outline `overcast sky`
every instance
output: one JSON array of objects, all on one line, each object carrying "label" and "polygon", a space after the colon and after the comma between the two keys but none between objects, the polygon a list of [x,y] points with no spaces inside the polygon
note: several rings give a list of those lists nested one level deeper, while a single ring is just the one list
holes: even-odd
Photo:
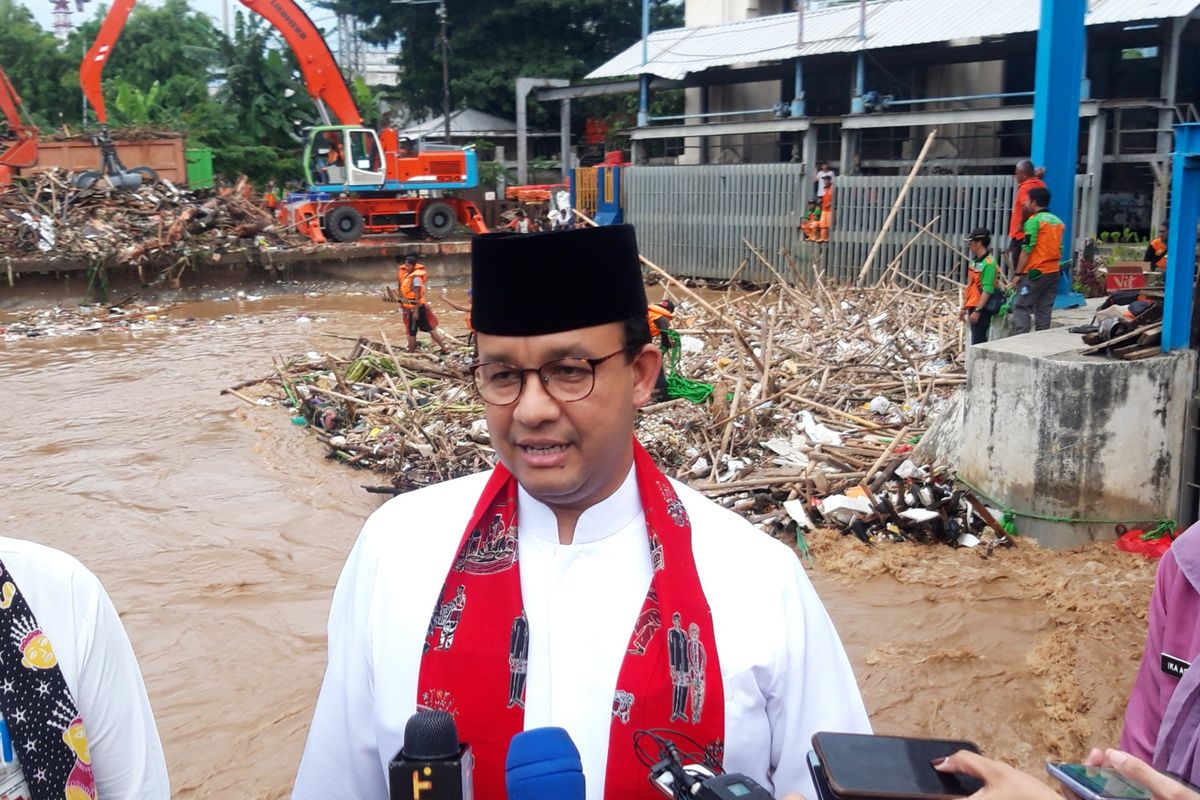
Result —
[{"label": "overcast sky", "polygon": [[[41,25],[48,30],[52,30],[53,22],[53,0],[17,0],[31,9]],[[326,9],[318,9],[313,3],[302,0],[295,0],[309,14],[318,26],[328,31],[335,30],[335,16]],[[189,0],[190,7],[212,17],[217,27],[221,29],[223,16],[222,0]],[[106,0],[89,0],[83,12],[76,11],[75,0],[69,0],[72,23],[76,26],[95,15],[97,6],[111,4]],[[240,10],[246,13],[251,13],[237,0],[225,0],[231,25],[235,11]],[[159,5],[155,0],[138,0],[144,4]]]}]

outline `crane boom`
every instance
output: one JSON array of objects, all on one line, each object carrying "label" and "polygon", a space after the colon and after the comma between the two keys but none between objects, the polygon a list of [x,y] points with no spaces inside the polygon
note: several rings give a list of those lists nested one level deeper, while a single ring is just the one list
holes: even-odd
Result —
[{"label": "crane boom", "polygon": [[95,40],[85,55],[80,67],[80,81],[83,92],[96,113],[98,121],[103,125],[107,125],[107,113],[101,83],[102,74],[107,61],[133,7],[137,0],[115,0],[104,20]]},{"label": "crane boom", "polygon": [[22,100],[1,67],[0,69],[0,110],[3,114],[10,131],[19,136],[26,128],[21,118],[20,111]]},{"label": "crane boom", "polygon": [[26,123],[22,117],[24,110],[23,101],[2,69],[0,67],[0,109],[15,141],[0,153],[0,186],[9,185],[15,169],[34,167],[38,161],[39,130],[31,123]]},{"label": "crane boom", "polygon": [[292,0],[240,0],[245,6],[271,23],[283,36],[296,58],[310,94],[316,103],[326,125],[332,124],[330,111],[340,125],[359,126],[363,124],[362,117],[331,52],[319,30],[302,8]]}]

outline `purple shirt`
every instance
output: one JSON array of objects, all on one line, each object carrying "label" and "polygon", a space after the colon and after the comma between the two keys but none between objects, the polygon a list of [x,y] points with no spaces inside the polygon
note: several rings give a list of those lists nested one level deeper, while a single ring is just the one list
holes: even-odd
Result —
[{"label": "purple shirt", "polygon": [[1168,769],[1195,783],[1200,781],[1200,667],[1194,665],[1180,677],[1171,672],[1181,662],[1196,664],[1200,659],[1200,523],[1196,523],[1177,539],[1163,557],[1157,571],[1150,607],[1146,646],[1127,709],[1120,748],[1155,765],[1159,770]]}]

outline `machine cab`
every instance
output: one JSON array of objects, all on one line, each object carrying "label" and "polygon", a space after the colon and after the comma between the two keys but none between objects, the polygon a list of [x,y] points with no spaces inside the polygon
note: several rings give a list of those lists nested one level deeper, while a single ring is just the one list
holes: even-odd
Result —
[{"label": "machine cab", "polygon": [[385,168],[382,149],[377,132],[369,128],[342,126],[321,126],[310,129],[305,152],[305,173],[309,185],[318,188],[381,186],[385,180]]}]

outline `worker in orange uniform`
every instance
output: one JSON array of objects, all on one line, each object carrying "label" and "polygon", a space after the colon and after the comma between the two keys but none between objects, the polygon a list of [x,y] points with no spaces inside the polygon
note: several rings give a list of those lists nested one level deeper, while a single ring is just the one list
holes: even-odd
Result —
[{"label": "worker in orange uniform", "polygon": [[812,199],[808,203],[803,222],[800,226],[806,241],[817,241],[819,230],[819,224],[822,214],[818,199]]},{"label": "worker in orange uniform", "polygon": [[269,180],[264,189],[263,198],[263,207],[273,218],[277,214],[280,203],[276,182],[273,180]]},{"label": "worker in orange uniform", "polygon": [[1040,179],[1045,170],[1037,169],[1030,160],[1021,160],[1015,167],[1014,175],[1017,185],[1017,189],[1009,225],[1009,266],[1015,276],[1022,249],[1024,234],[1024,224],[1027,218],[1027,207],[1030,191],[1034,188],[1046,188],[1045,183]]},{"label": "worker in orange uniform", "polygon": [[1013,307],[1013,335],[1026,333],[1030,331],[1031,313],[1037,330],[1050,328],[1052,310],[1057,288],[1065,226],[1062,220],[1048,210],[1051,194],[1045,187],[1033,187],[1028,192],[1028,217],[1023,226],[1022,252],[1016,269],[1017,295]]},{"label": "worker in orange uniform", "polygon": [[824,243],[829,242],[829,232],[833,216],[834,190],[832,174],[825,174],[823,180],[824,190],[820,197],[821,205],[821,211],[818,223],[818,241]]},{"label": "worker in orange uniform", "polygon": [[668,395],[668,386],[665,372],[668,362],[668,355],[671,349],[671,340],[666,331],[670,329],[675,305],[671,300],[665,299],[657,303],[648,305],[648,323],[652,341],[658,339],[659,347],[663,354],[662,364],[654,391],[654,398],[659,401],[667,400]]},{"label": "worker in orange uniform", "polygon": [[451,299],[447,288],[443,287],[442,292],[443,300],[454,309],[464,313],[464,323],[468,333],[468,345],[474,345],[474,330],[471,319],[472,303],[472,288],[467,288],[466,293],[468,300],[467,304],[460,304]]},{"label": "worker in orange uniform", "polygon": [[400,296],[409,352],[416,352],[418,345],[416,336],[418,331],[428,332],[433,340],[439,345],[443,353],[448,353],[449,349],[444,338],[438,329],[437,319],[426,298],[427,274],[424,266],[419,263],[415,255],[410,254],[404,257],[398,272]]},{"label": "worker in orange uniform", "polygon": [[964,292],[963,305],[959,313],[959,319],[968,321],[970,327],[971,345],[987,342],[992,315],[999,309],[1003,294],[999,281],[998,267],[990,249],[991,231],[986,228],[977,228],[966,238],[972,258],[968,268],[968,282]]},{"label": "worker in orange uniform", "polygon": [[1167,221],[1163,221],[1159,227],[1159,235],[1148,244],[1144,259],[1149,264],[1152,271],[1160,271],[1165,274],[1167,267],[1167,247],[1169,228]]}]

